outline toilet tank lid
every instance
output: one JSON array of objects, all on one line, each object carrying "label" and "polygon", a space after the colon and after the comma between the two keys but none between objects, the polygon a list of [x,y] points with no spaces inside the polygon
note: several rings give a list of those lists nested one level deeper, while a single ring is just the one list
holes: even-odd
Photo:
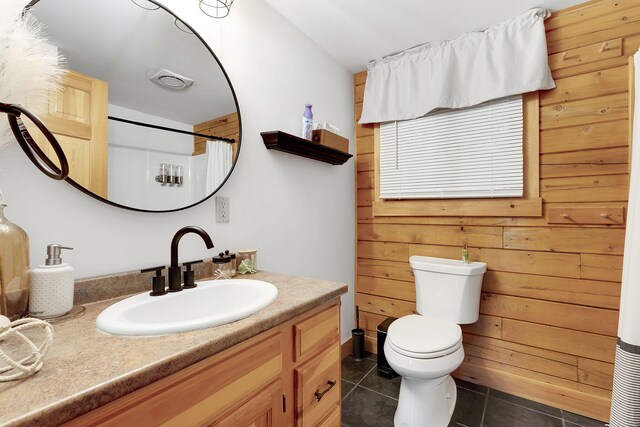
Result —
[{"label": "toilet tank lid", "polygon": [[484,274],[488,265],[483,262],[476,262],[464,263],[460,260],[447,259],[422,256],[411,256],[409,259],[412,269],[416,270],[427,271],[459,275],[477,275]]}]

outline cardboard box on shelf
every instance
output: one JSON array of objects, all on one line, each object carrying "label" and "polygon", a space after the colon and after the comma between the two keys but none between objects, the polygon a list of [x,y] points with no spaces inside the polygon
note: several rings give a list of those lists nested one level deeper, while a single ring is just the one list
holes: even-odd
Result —
[{"label": "cardboard box on shelf", "polygon": [[312,134],[312,142],[331,148],[347,153],[349,152],[349,140],[341,136],[324,129],[314,130]]}]

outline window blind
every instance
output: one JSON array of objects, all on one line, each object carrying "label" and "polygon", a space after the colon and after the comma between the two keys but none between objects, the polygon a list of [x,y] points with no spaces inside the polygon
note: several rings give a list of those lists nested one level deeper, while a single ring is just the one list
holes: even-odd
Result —
[{"label": "window blind", "polygon": [[417,119],[383,123],[380,127],[380,199],[523,197],[523,129],[522,96],[518,95],[487,102],[476,106],[460,109],[435,111]]}]

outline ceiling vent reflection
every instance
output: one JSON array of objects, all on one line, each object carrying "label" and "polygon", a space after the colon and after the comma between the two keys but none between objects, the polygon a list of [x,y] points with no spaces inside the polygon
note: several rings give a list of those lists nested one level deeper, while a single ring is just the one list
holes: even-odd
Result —
[{"label": "ceiling vent reflection", "polygon": [[179,74],[173,71],[165,69],[162,69],[150,75],[149,78],[152,82],[162,87],[174,90],[184,90],[190,87],[194,84],[194,80],[188,77]]}]

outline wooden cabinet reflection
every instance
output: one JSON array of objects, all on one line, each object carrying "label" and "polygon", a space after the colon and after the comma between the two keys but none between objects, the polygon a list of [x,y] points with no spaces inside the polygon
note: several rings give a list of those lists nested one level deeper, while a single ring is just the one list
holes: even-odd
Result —
[{"label": "wooden cabinet reflection", "polygon": [[[107,194],[108,125],[107,119],[108,113],[108,83],[70,70],[65,74],[62,89],[59,93],[51,94],[49,102],[48,113],[41,118],[55,136],[62,147],[69,162],[70,173],[69,177],[82,186],[97,195],[106,198]],[[41,148],[54,162],[56,157],[43,135],[33,126],[29,126],[29,130],[35,138]]]}]

